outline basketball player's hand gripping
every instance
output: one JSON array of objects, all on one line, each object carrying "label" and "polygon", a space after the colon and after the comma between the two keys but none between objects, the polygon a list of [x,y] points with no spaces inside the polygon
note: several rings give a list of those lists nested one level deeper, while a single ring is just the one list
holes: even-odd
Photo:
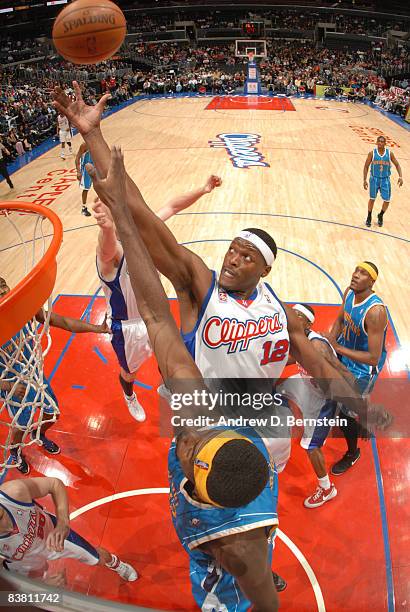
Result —
[{"label": "basketball player's hand gripping", "polygon": [[46,543],[47,549],[51,551],[60,552],[64,551],[64,542],[69,533],[69,526],[66,524],[57,524],[55,528],[48,536]]},{"label": "basketball player's hand gripping", "polygon": [[108,173],[105,179],[100,179],[97,174],[95,167],[91,164],[86,164],[86,169],[92,179],[94,188],[100,199],[111,209],[117,207],[126,206],[126,174],[123,154],[120,148],[114,145],[111,149],[111,159]]},{"label": "basketball player's hand gripping", "polygon": [[99,127],[102,113],[103,113],[106,103],[111,96],[108,94],[103,95],[95,106],[86,105],[83,99],[79,84],[76,81],[72,81],[76,99],[74,101],[69,98],[61,87],[55,87],[53,95],[54,100],[53,104],[58,111],[67,117],[70,123],[76,127],[83,136],[89,134]]}]

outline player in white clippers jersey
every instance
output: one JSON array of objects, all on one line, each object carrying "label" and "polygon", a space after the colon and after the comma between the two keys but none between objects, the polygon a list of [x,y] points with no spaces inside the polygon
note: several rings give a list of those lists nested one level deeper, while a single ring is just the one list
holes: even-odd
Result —
[{"label": "player in white clippers jersey", "polygon": [[59,136],[59,140],[61,144],[61,150],[60,157],[64,160],[66,155],[65,148],[66,142],[68,145],[69,155],[73,154],[71,141],[72,139],[71,127],[69,122],[67,118],[63,115],[59,114],[57,118],[57,135]]},{"label": "player in white clippers jersey", "polygon": [[[276,301],[272,300],[269,312],[263,315],[259,311],[254,317],[248,305],[259,296],[258,283],[269,274],[276,255],[277,247],[272,237],[263,230],[252,228],[239,233],[233,240],[225,256],[218,278],[199,256],[178,243],[170,230],[145,203],[140,191],[127,173],[126,175],[127,188],[124,197],[140,234],[158,271],[169,279],[174,287],[179,301],[182,332],[188,343],[196,333],[198,324],[203,318],[203,312],[215,287],[215,283],[227,294],[248,309],[249,319],[244,327],[239,326],[237,332],[241,336],[240,341],[234,342],[235,338],[221,335],[214,352],[213,368],[215,379],[225,376],[219,367],[237,358],[240,365],[235,376],[240,376],[248,363],[247,377],[269,379],[265,373],[268,369],[272,376],[279,376],[286,364],[289,348],[294,358],[313,376],[319,380],[333,379],[328,389],[329,397],[334,399],[342,394],[346,403],[355,406],[363,419],[367,416],[367,403],[352,390],[340,374],[311,346],[294,311],[286,306],[281,306],[286,314],[286,331]],[[108,146],[103,137],[100,127],[100,121],[107,99],[106,95],[94,106],[89,106],[84,103],[79,85],[73,81],[76,99],[75,103],[59,88],[55,89],[54,104],[58,110],[66,115],[79,131],[89,147],[95,167],[89,170],[93,179],[107,176],[110,165]],[[379,418],[379,423],[389,423],[389,418],[385,411],[375,408],[371,415]],[[220,318],[221,332],[231,328],[234,322],[227,314]],[[239,353],[247,353],[244,360],[242,354],[239,360]]]},{"label": "player in white clippers jersey", "polygon": [[[97,270],[107,302],[107,320],[112,330],[112,344],[120,366],[120,375],[119,379],[123,390],[125,400],[131,415],[138,421],[144,421],[146,417],[145,413],[133,389],[133,385],[137,371],[143,363],[151,354],[146,328],[139,314],[129,276],[121,245],[117,238],[115,228],[110,211],[103,203],[97,200],[93,208],[95,217],[100,229],[97,248]],[[157,213],[164,221],[196,202],[199,198],[221,185],[222,181],[218,176],[211,175],[203,187],[174,199],[163,206]]]},{"label": "player in white clippers jersey", "polygon": [[[335,418],[338,406],[336,402],[327,399],[324,393],[319,386],[305,370],[298,363],[299,373],[285,380],[280,387],[280,392],[284,394],[298,405],[305,420],[304,431],[300,444],[306,450],[312,466],[318,479],[318,486],[315,492],[304,501],[305,507],[312,508],[318,507],[334,498],[338,494],[335,486],[330,481],[322,448],[331,429],[330,420]],[[347,369],[339,361],[336,353],[327,339],[310,328],[315,320],[315,314],[313,308],[307,304],[296,304],[292,308],[301,321],[306,335],[312,346],[328,360],[341,373],[344,378],[354,385],[354,378]],[[290,358],[288,363],[295,363],[294,359]]]},{"label": "player in white clippers jersey", "polygon": [[[134,568],[103,548],[95,548],[81,536],[69,527],[69,503],[65,487],[60,479],[51,477],[40,477],[14,480],[8,481],[0,486],[0,557],[4,558],[3,565],[6,569],[34,578],[47,578],[48,562],[60,559],[75,559],[88,565],[102,565],[118,573],[120,577],[127,581],[134,581],[139,577]],[[51,494],[55,508],[55,515],[42,508],[35,500]]]}]

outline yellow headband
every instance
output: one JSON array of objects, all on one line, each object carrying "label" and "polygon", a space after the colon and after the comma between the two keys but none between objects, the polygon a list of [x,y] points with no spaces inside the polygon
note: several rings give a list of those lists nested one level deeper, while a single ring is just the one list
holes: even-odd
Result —
[{"label": "yellow headband", "polygon": [[378,275],[374,268],[372,266],[365,262],[362,262],[356,265],[359,267],[367,271],[370,276],[375,282],[378,276]]},{"label": "yellow headband", "polygon": [[220,448],[233,439],[241,439],[253,444],[251,440],[239,434],[232,430],[226,430],[212,438],[201,448],[194,461],[194,472],[195,488],[200,499],[210,504],[221,507],[210,498],[207,491],[207,479],[212,469],[212,462]]}]

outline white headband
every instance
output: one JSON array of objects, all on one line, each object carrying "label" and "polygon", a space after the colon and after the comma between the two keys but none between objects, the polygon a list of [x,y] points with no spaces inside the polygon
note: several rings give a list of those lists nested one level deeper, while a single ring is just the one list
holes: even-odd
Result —
[{"label": "white headband", "polygon": [[314,323],[315,319],[315,317],[313,313],[309,311],[306,307],[301,304],[298,303],[293,306],[293,309],[296,310],[305,315],[308,320],[312,323]]},{"label": "white headband", "polygon": [[275,256],[269,246],[260,237],[253,233],[249,231],[241,231],[237,237],[246,240],[254,245],[260,252],[264,258],[268,266],[272,265],[275,259]]}]

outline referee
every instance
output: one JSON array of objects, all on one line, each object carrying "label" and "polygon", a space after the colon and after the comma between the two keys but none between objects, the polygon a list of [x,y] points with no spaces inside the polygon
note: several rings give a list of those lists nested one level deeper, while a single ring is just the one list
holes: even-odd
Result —
[{"label": "referee", "polygon": [[6,161],[4,156],[5,154],[10,155],[9,151],[6,148],[2,143],[1,139],[0,142],[0,174],[3,175],[7,182],[10,188],[13,190],[14,186],[11,180],[8,172],[7,169]]}]

